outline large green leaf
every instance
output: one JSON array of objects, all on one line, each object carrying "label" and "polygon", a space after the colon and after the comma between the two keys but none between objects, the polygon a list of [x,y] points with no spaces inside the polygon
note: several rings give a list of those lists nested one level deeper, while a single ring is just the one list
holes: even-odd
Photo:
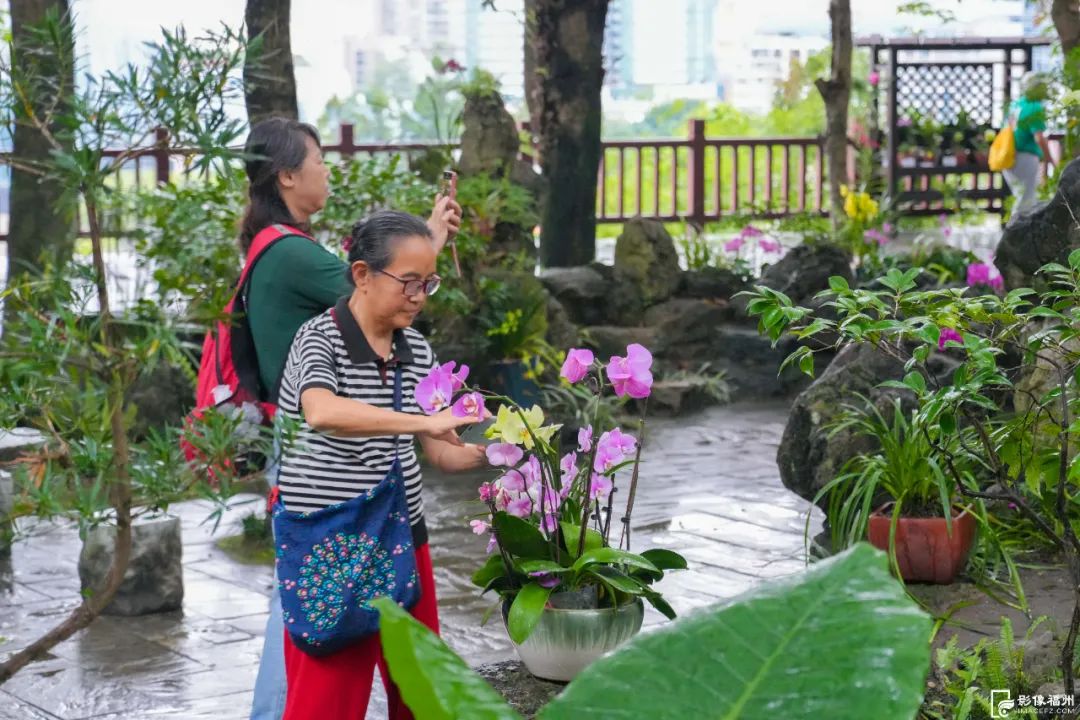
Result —
[{"label": "large green leaf", "polygon": [[659,548],[654,548],[643,551],[640,555],[661,570],[680,569],[687,569],[687,563],[684,557],[678,553],[670,550]]},{"label": "large green leaf", "polygon": [[[560,524],[567,548],[570,554],[576,557],[579,553],[578,548],[578,544],[580,536],[580,525],[565,521],[561,521]],[[603,537],[599,532],[591,528],[587,528],[585,538],[584,545],[585,551],[597,548],[602,547],[604,542]]]},{"label": "large green leaf", "polygon": [[508,613],[507,624],[507,630],[512,640],[519,644],[524,643],[539,621],[552,589],[543,587],[536,583],[528,583],[516,595]]},{"label": "large green leaf", "polygon": [[853,720],[910,720],[921,704],[930,657],[930,619],[910,600],[888,570],[886,556],[863,542],[842,554],[814,566],[799,575],[762,586],[722,606],[700,611],[654,632],[639,636],[624,648],[586,668],[539,716],[544,720],[593,718],[708,719],[763,718]]},{"label": "large green leaf", "polygon": [[622,564],[647,570],[657,572],[658,568],[640,555],[611,547],[604,547],[586,551],[572,566],[576,573],[592,564]]},{"label": "large green leaf", "polygon": [[473,573],[471,580],[474,584],[482,588],[487,587],[491,581],[499,577],[506,575],[506,570],[502,556],[498,553],[494,553],[488,557],[484,565]]},{"label": "large green leaf", "polygon": [[389,599],[384,597],[372,601],[380,614],[380,635],[383,652],[389,666],[391,676],[415,718],[425,720],[455,720],[462,718],[481,720],[520,720],[521,716],[506,704],[498,694],[436,635]]},{"label": "large green leaf", "polygon": [[522,519],[500,511],[495,514],[493,521],[494,529],[499,542],[503,549],[516,556],[531,559],[547,559],[550,554],[549,545],[537,527]]}]

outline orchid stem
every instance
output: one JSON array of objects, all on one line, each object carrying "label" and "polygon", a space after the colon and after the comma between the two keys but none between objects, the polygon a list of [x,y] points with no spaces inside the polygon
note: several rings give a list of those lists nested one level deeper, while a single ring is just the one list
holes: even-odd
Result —
[{"label": "orchid stem", "polygon": [[643,402],[642,415],[639,421],[639,434],[634,465],[625,513],[622,519],[623,527],[619,547],[623,549],[623,539],[626,543],[626,551],[630,550],[631,534],[630,523],[635,499],[639,473],[641,452],[645,439],[645,417],[647,413],[648,400],[647,396]]}]

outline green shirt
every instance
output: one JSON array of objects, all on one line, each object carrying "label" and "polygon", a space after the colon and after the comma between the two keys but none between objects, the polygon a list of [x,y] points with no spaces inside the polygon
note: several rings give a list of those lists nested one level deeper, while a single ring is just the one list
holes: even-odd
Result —
[{"label": "green shirt", "polygon": [[1032,154],[1040,158],[1044,157],[1043,153],[1035,138],[1036,133],[1046,131],[1046,115],[1042,102],[1021,98],[1012,105],[1016,118],[1014,133],[1016,152]]},{"label": "green shirt", "polygon": [[276,241],[259,259],[252,272],[247,304],[249,323],[254,341],[262,386],[275,396],[294,336],[302,324],[331,307],[341,296],[351,294],[353,288],[345,275],[347,265],[330,251],[305,237],[289,236]]}]

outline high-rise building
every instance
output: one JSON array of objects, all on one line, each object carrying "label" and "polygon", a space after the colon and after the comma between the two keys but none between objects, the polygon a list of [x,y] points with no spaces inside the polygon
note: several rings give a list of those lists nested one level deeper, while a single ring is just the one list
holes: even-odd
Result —
[{"label": "high-rise building", "polygon": [[805,63],[809,56],[827,47],[827,38],[808,35],[784,34],[759,34],[729,37],[727,42],[717,44],[717,52],[722,74],[725,101],[745,111],[764,114],[771,109],[780,84],[789,77],[793,63]]},{"label": "high-rise building", "polygon": [[633,0],[612,0],[608,8],[603,46],[604,66],[605,71],[604,84],[616,98],[630,94],[633,90],[633,61],[634,57],[632,45],[633,31]]},{"label": "high-rise building", "polygon": [[524,99],[524,0],[498,0],[495,10],[483,7],[483,0],[465,0],[464,47],[465,65],[469,68],[481,68],[489,72],[499,80],[503,95],[510,99],[519,101]]}]

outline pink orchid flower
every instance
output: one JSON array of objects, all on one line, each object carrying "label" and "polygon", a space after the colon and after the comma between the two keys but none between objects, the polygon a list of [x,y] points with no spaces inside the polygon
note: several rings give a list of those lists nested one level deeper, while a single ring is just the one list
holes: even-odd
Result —
[{"label": "pink orchid flower", "polygon": [[453,416],[462,418],[469,417],[475,417],[483,420],[487,414],[484,402],[484,398],[482,394],[477,392],[463,394],[453,405],[451,411]]},{"label": "pink orchid flower", "polygon": [[495,497],[496,490],[491,483],[484,483],[478,488],[480,500],[486,503],[493,501]]},{"label": "pink orchid flower", "polygon": [[473,533],[477,535],[481,535],[487,533],[490,527],[488,523],[483,520],[475,519],[469,522]]},{"label": "pink orchid flower", "polygon": [[489,463],[494,466],[500,466],[511,467],[520,462],[523,456],[523,450],[517,446],[509,443],[496,443],[487,446],[485,452]]},{"label": "pink orchid flower", "polygon": [[554,588],[561,582],[558,576],[554,574],[541,571],[528,573],[532,577],[537,578],[537,584],[545,588]]},{"label": "pink orchid flower", "polygon": [[745,239],[740,235],[730,240],[724,244],[723,249],[727,252],[733,252],[737,253],[745,243]]},{"label": "pink orchid flower", "polygon": [[563,456],[560,461],[560,469],[563,475],[573,474],[576,473],[576,468],[577,452],[571,451]]},{"label": "pink orchid flower", "polygon": [[952,328],[942,328],[940,332],[938,344],[939,350],[944,350],[948,342],[953,342],[963,346],[963,339],[959,332]]},{"label": "pink orchid flower", "polygon": [[576,383],[583,379],[588,373],[595,359],[593,352],[587,349],[572,349],[568,351],[565,361],[562,366],[560,375],[571,383]]},{"label": "pink orchid flower", "polygon": [[767,253],[779,253],[781,250],[781,244],[777,241],[763,238],[758,241],[758,245],[761,249],[763,251]]},{"label": "pink orchid flower", "polygon": [[542,475],[542,470],[539,459],[534,455],[530,455],[526,461],[518,470],[528,488],[541,483]]},{"label": "pink orchid flower", "polygon": [[629,396],[636,399],[641,399],[649,396],[653,381],[653,377],[650,371],[653,359],[651,353],[640,344],[634,343],[627,347],[627,357],[613,356],[606,368],[607,375],[613,386],[616,395],[620,397]]},{"label": "pink orchid flower", "polygon": [[593,433],[591,425],[586,427],[580,428],[578,432],[578,451],[584,453],[590,452],[592,447],[592,435]]},{"label": "pink orchid flower", "polygon": [[521,518],[528,517],[532,512],[533,503],[528,497],[523,496],[510,501],[506,508],[506,512],[510,515]]},{"label": "pink orchid flower", "polygon": [[589,490],[591,501],[600,498],[606,498],[612,491],[614,484],[612,479],[604,475],[593,473]]},{"label": "pink orchid flower", "polygon": [[1003,287],[1003,278],[989,264],[983,263],[973,263],[968,266],[966,281],[969,286],[984,286],[989,287],[995,290],[1001,290]]},{"label": "pink orchid flower", "polygon": [[434,414],[447,407],[453,395],[453,386],[448,377],[438,372],[437,366],[424,378],[417,383],[414,394],[417,403],[426,414]]},{"label": "pink orchid flower", "polygon": [[495,481],[499,488],[505,491],[516,493],[523,492],[526,487],[526,480],[522,473],[517,470],[509,470]]}]

